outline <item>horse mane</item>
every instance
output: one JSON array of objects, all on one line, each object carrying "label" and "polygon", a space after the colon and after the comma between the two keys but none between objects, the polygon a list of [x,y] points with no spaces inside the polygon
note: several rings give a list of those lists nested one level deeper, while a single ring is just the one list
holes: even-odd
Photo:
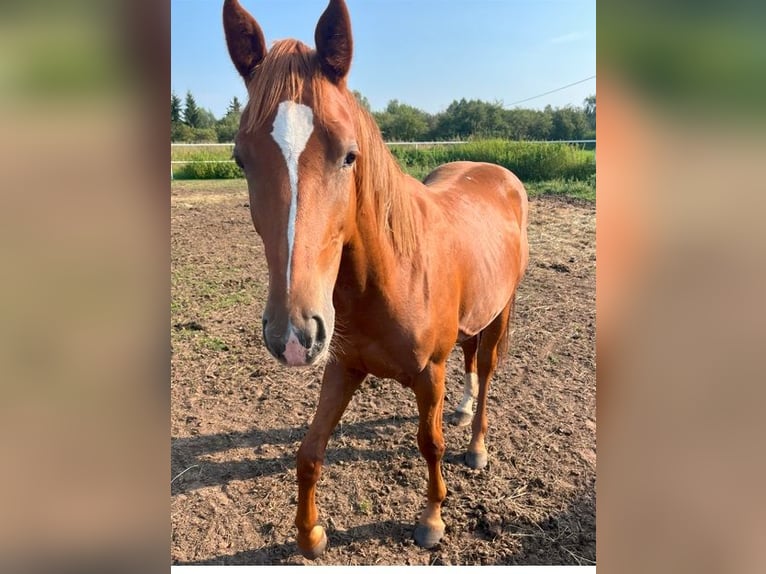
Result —
[{"label": "horse mane", "polygon": [[[397,254],[408,256],[414,253],[417,235],[411,199],[402,181],[403,174],[384,141],[372,115],[360,105],[352,93],[342,85],[340,92],[354,119],[360,153],[353,168],[360,209],[375,214],[375,227],[383,240],[387,240]],[[313,95],[314,112],[320,120],[327,115],[324,108],[329,81],[322,73],[315,51],[295,39],[277,41],[256,68],[247,86],[249,99],[243,111],[242,128],[247,134],[259,129],[276,110],[280,102],[286,99],[301,103],[307,87]]]}]

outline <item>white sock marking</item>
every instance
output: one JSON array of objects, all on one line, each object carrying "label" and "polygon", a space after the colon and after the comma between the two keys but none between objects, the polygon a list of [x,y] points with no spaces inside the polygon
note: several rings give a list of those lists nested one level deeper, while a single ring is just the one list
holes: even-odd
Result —
[{"label": "white sock marking", "polygon": [[471,414],[473,413],[472,407],[474,398],[478,395],[478,375],[475,373],[465,373],[464,382],[464,389],[463,398],[456,410],[460,412]]},{"label": "white sock marking", "polygon": [[298,189],[298,167],[300,157],[313,131],[313,112],[311,108],[305,105],[291,101],[284,101],[279,104],[271,135],[282,151],[287,166],[291,193],[291,199],[288,217],[287,234],[288,257],[286,274],[287,280],[287,291],[289,294],[291,283],[291,269],[295,232],[295,224],[297,213]]}]

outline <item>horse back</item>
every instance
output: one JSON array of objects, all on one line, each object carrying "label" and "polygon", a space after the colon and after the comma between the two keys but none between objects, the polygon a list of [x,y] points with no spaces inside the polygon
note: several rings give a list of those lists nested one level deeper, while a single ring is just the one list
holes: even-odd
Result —
[{"label": "horse back", "polygon": [[505,306],[513,295],[526,270],[529,254],[527,235],[528,201],[526,190],[518,177],[509,170],[494,164],[474,162],[452,162],[441,166],[429,174],[423,182],[444,215],[446,227],[440,230],[440,237],[453,237],[449,249],[453,270],[459,273],[461,307],[460,332],[469,335],[478,331],[491,321]]},{"label": "horse back", "polygon": [[[423,181],[424,185],[435,194],[439,195],[442,203],[455,217],[466,219],[474,212],[481,213],[481,204],[486,204],[488,208],[503,215],[511,215],[518,227],[523,255],[522,275],[526,267],[528,256],[527,236],[528,198],[524,185],[514,173],[503,167],[495,164],[479,162],[459,161],[441,165],[427,175]],[[470,208],[465,207],[466,202],[470,204]]]}]

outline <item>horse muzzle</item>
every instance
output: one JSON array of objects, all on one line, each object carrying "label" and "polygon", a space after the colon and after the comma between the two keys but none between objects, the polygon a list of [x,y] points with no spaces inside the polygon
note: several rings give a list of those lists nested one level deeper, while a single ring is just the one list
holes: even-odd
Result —
[{"label": "horse muzzle", "polygon": [[325,320],[318,314],[314,314],[305,319],[290,319],[285,327],[281,328],[264,316],[263,321],[263,336],[265,344],[270,353],[281,363],[291,367],[308,366],[313,364],[326,352],[328,341],[328,331]]}]

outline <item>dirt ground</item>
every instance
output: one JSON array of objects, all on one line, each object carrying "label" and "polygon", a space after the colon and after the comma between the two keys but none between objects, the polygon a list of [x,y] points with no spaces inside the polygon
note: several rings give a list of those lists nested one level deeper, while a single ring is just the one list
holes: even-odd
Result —
[{"label": "dirt ground", "polygon": [[[326,526],[330,545],[317,564],[595,564],[596,389],[595,362],[595,204],[542,197],[530,201],[530,266],[519,290],[509,354],[492,381],[489,394],[488,468],[475,472],[461,462],[471,430],[445,425],[446,452],[442,469],[448,492],[442,511],[447,533],[436,548],[425,551],[414,544],[411,534],[426,497],[426,466],[416,447],[417,411],[413,394],[395,381],[369,378],[357,393],[330,441],[317,497],[321,523]],[[267,273],[260,242],[251,224],[244,183],[174,182],[172,190],[172,287],[171,320],[172,363],[171,464],[172,563],[177,564],[308,564],[297,550],[293,523],[297,498],[295,455],[318,401],[321,369],[291,370],[279,366],[262,345],[260,332]],[[462,391],[462,356],[458,346],[449,360],[445,416],[458,405]]]}]

